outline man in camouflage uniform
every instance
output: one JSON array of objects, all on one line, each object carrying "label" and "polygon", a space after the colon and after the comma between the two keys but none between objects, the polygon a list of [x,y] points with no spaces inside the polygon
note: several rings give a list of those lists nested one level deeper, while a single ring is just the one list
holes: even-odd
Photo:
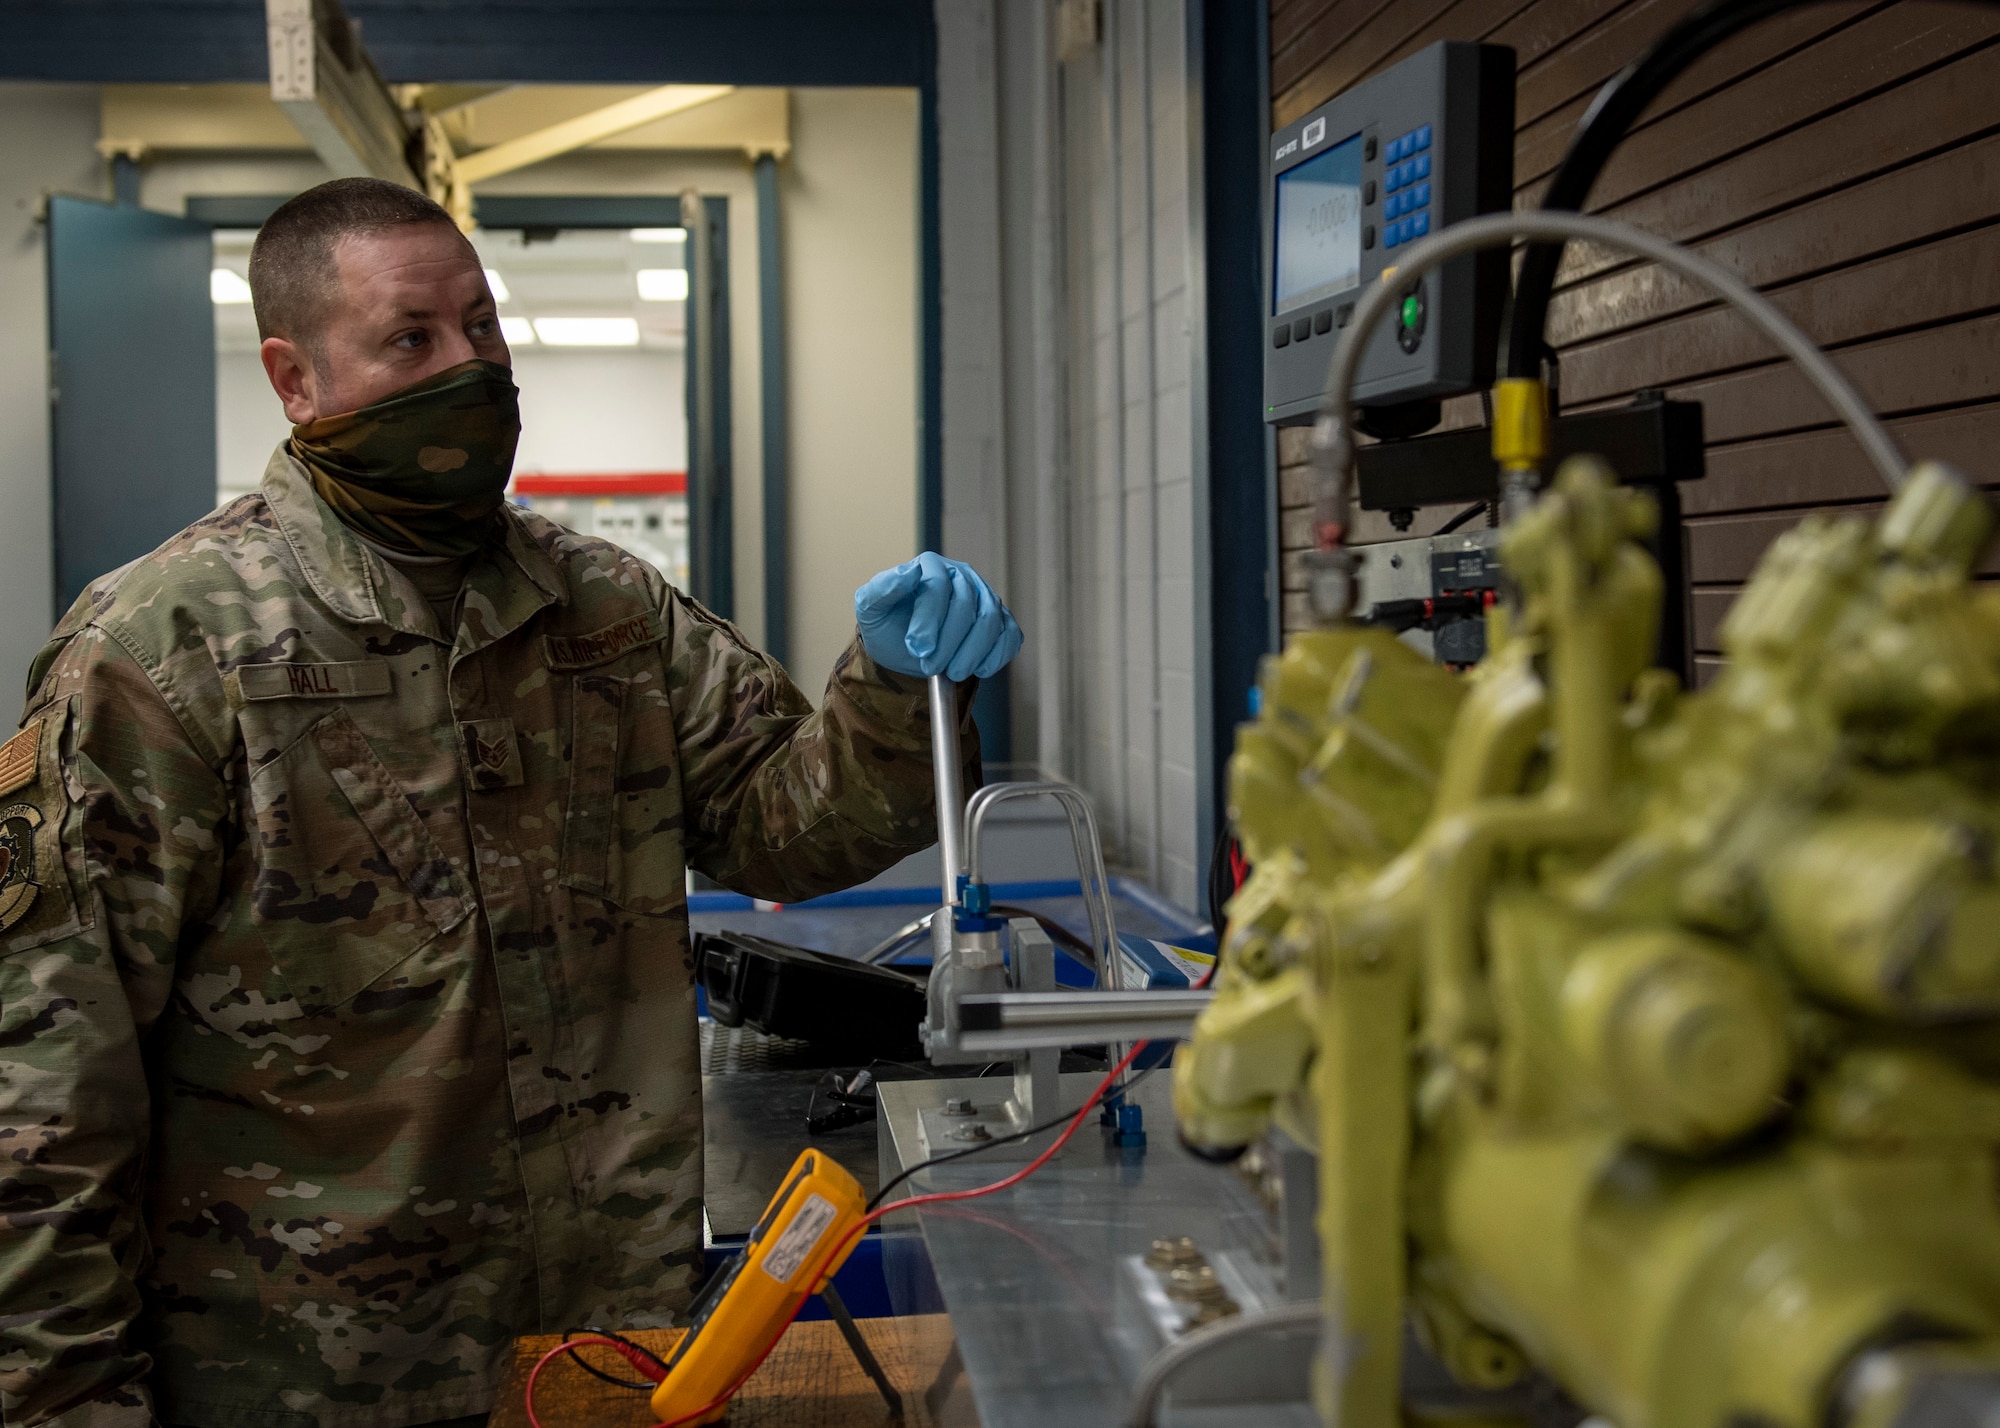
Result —
[{"label": "man in camouflage uniform", "polygon": [[22,731],[0,748],[0,1419],[8,1425],[389,1428],[483,1417],[514,1334],[599,1324],[662,1325],[686,1305],[701,1262],[702,1114],[685,890],[689,866],[759,898],[796,901],[864,878],[934,840],[924,672],[993,673],[1020,641],[983,581],[933,556],[877,578],[857,601],[866,635],[842,657],[816,713],[775,663],[633,556],[498,503],[515,431],[506,352],[472,251],[420,197],[360,179],[303,195],[264,230],[334,275],[268,265],[267,289],[328,287],[334,322],[394,288],[359,412],[323,404],[358,367],[295,332],[266,341],[266,365],[298,426],[261,487],[92,587],[62,621],[35,667]]}]

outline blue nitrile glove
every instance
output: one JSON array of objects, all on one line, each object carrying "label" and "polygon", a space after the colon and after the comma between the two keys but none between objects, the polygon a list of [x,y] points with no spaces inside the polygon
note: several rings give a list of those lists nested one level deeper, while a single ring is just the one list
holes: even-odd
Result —
[{"label": "blue nitrile glove", "polygon": [[856,617],[864,648],[877,664],[901,674],[926,677],[942,673],[955,682],[997,674],[1019,652],[1023,636],[1016,622],[996,593],[968,564],[927,552],[871,578],[855,594]]}]

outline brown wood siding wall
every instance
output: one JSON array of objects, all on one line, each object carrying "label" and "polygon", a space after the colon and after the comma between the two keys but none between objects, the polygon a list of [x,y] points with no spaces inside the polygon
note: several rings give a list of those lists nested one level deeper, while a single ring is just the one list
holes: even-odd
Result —
[{"label": "brown wood siding wall", "polygon": [[[1590,207],[1695,247],[1763,289],[1840,363],[1914,456],[1946,459],[1989,486],[2000,477],[2000,130],[2000,14],[1976,6],[1908,1],[1811,5],[1760,25],[1704,58],[1665,93],[1608,164]],[[1675,276],[1573,244],[1550,313],[1550,337],[1561,352],[1565,406],[1611,405],[1648,386],[1705,403],[1709,476],[1682,487],[1697,667],[1713,671],[1720,619],[1770,541],[1813,509],[1875,510],[1883,496],[1878,480],[1814,394],[1740,321]],[[1698,0],[1271,0],[1273,127],[1287,123],[1362,78],[1439,39],[1485,40],[1517,50],[1516,207],[1535,206],[1595,91]],[[1306,621],[1296,556],[1308,542],[1303,429],[1287,429],[1279,437],[1285,629]],[[1447,402],[1446,425],[1478,424],[1477,398]],[[1393,538],[1386,519],[1363,517],[1361,540]],[[1411,534],[1429,532],[1452,511],[1423,510]]]}]

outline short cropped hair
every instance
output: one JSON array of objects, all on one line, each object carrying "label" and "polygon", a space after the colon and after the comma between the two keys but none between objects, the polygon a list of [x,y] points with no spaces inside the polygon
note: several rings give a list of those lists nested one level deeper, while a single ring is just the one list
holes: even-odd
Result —
[{"label": "short cropped hair", "polygon": [[412,224],[455,224],[446,210],[427,196],[402,185],[370,176],[334,179],[296,195],[278,208],[264,223],[254,243],[249,264],[249,284],[260,338],[283,337],[310,347],[316,346],[337,278],[333,248],[342,237],[371,234]]}]

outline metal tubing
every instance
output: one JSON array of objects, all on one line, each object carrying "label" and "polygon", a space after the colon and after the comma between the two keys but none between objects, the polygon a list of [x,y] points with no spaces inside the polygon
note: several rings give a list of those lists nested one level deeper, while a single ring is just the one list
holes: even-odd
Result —
[{"label": "metal tubing", "polygon": [[1115,991],[1123,989],[1122,966],[1114,913],[1098,829],[1088,800],[1081,791],[1067,784],[1044,782],[1013,782],[985,786],[974,793],[967,807],[967,874],[970,881],[981,881],[980,849],[985,821],[990,810],[1001,802],[1040,796],[1052,797],[1066,813],[1078,868],[1081,891],[1091,926],[1092,940],[1098,959],[1099,987]]},{"label": "metal tubing", "polygon": [[964,798],[961,779],[961,759],[955,686],[943,675],[933,675],[928,681],[939,846],[941,855],[943,903],[950,905],[956,901],[958,875],[965,870],[963,839]]},{"label": "metal tubing", "polygon": [[1768,300],[1731,272],[1696,252],[1620,222],[1574,212],[1544,211],[1489,214],[1456,223],[1410,247],[1393,281],[1374,284],[1365,292],[1332,355],[1311,451],[1318,497],[1329,510],[1344,510],[1351,484],[1354,443],[1351,407],[1353,381],[1370,334],[1416,279],[1458,255],[1509,243],[1516,239],[1581,239],[1652,260],[1708,290],[1744,316],[1795,364],[1854,437],[1890,491],[1900,488],[1908,462],[1890,435],[1833,362]]}]

